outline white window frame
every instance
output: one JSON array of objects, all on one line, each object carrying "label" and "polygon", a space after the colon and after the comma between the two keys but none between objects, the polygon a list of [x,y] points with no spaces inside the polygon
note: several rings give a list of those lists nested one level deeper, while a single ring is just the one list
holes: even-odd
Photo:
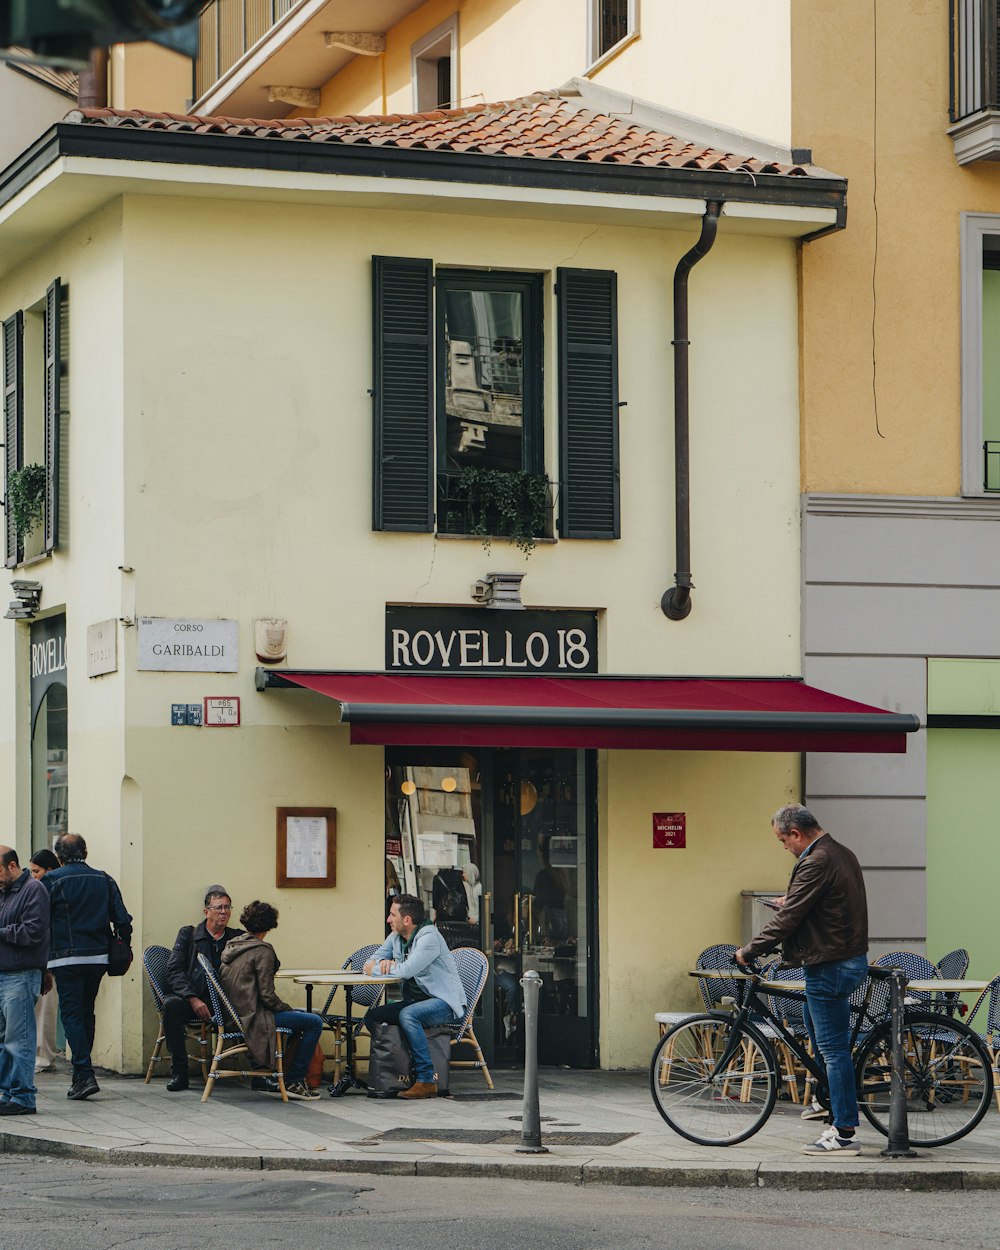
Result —
[{"label": "white window frame", "polygon": [[974,497],[996,497],[996,492],[985,490],[983,480],[983,308],[982,297],[983,243],[986,236],[1000,237],[1000,214],[961,213],[961,331],[962,495]]},{"label": "white window frame", "polygon": [[450,57],[450,101],[452,108],[459,104],[458,83],[458,14],[456,13],[426,34],[411,46],[411,76],[414,112],[426,112],[438,107],[436,101],[432,104],[420,103],[425,92],[432,84],[436,89],[437,73],[437,61],[444,56]]},{"label": "white window frame", "polygon": [[640,37],[639,17],[640,0],[628,0],[628,32],[619,42],[602,54],[599,48],[600,14],[602,0],[589,0],[588,6],[587,37],[587,75],[594,73],[616,56],[627,46]]}]

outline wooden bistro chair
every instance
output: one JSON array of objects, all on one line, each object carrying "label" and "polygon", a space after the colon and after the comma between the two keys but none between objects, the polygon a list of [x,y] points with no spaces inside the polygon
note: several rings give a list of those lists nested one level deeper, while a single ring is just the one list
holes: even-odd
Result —
[{"label": "wooden bistro chair", "polygon": [[293,1030],[276,1027],[276,1070],[261,1068],[221,1068],[221,1062],[237,1055],[249,1054],[239,1017],[216,976],[211,964],[204,956],[199,954],[198,959],[206,977],[211,1001],[216,1041],[212,1062],[201,1101],[206,1102],[213,1091],[215,1080],[228,1077],[268,1077],[276,1079],[282,1100],[288,1102],[283,1071],[284,1042]]},{"label": "wooden bistro chair", "polygon": [[[163,1027],[163,1003],[168,996],[165,977],[170,952],[167,948],[157,945],[151,945],[144,950],[142,958],[143,966],[151,991],[158,1018],[158,1035],[150,1058],[145,1077],[146,1085],[150,1082],[157,1064],[164,1058],[163,1049],[165,1039]],[[186,1034],[197,1036],[199,1044],[198,1057],[203,1081],[207,1080],[208,1064],[208,1023],[196,1019],[186,1026]]]},{"label": "wooden bistro chair", "polygon": [[476,1008],[485,986],[489,971],[488,957],[479,949],[468,947],[458,947],[451,952],[456,962],[466,996],[467,1010],[464,1019],[457,1027],[451,1043],[453,1048],[462,1045],[471,1046],[476,1056],[474,1060],[452,1060],[451,1066],[476,1068],[482,1071],[488,1088],[492,1090],[494,1086],[483,1052],[474,1031],[473,1022]]},{"label": "wooden bistro chair", "polygon": [[[325,1026],[333,1035],[333,1060],[335,1072],[334,1079],[339,1079],[345,1062],[347,1031],[347,1014],[331,1013],[331,1006],[338,988],[335,984],[331,988],[323,1007],[318,1014],[322,1017]],[[385,992],[385,985],[359,985],[345,988],[345,994],[350,991],[352,1000],[352,1011],[351,1024],[353,1039],[363,1030],[365,1013],[380,1002]],[[342,965],[342,969],[360,972],[378,949],[380,945],[367,945],[353,952]]]},{"label": "wooden bistro chair", "polygon": [[[969,1012],[966,1022],[976,1031],[983,1042],[990,1056],[995,1095],[997,1100],[998,1110],[1000,1110],[1000,1056],[1000,975],[990,981]],[[984,1003],[988,1003],[986,1026],[985,1032],[981,1032],[974,1020]]]}]

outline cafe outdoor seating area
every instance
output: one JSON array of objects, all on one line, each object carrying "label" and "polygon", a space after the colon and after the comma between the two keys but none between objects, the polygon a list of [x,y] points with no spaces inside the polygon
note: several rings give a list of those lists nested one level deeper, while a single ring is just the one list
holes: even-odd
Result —
[{"label": "cafe outdoor seating area", "polygon": [[[309,1078],[314,1087],[328,1083],[333,1094],[364,1086],[356,1069],[367,1064],[365,1013],[380,1002],[400,982],[398,977],[365,974],[364,966],[379,947],[372,945],[356,949],[337,969],[280,969],[275,978],[304,989],[306,1011],[313,1010],[313,993],[317,987],[329,989],[319,1014],[324,1021],[323,1065],[313,1064]],[[277,1028],[274,1070],[252,1066],[239,1019],[210,963],[200,954],[198,958],[208,986],[213,1016],[207,1021],[193,1021],[186,1029],[187,1040],[197,1044],[197,1059],[205,1086],[202,1101],[208,1101],[218,1080],[228,1078],[251,1081],[256,1078],[274,1082],[283,1100],[287,1101],[284,1082],[289,1030]],[[477,948],[457,948],[452,951],[466,995],[467,1011],[462,1020],[452,1027],[451,1050],[451,1067],[480,1070],[489,1090],[495,1086],[474,1027],[477,1009],[489,975],[489,961]],[[161,946],[150,946],[143,951],[143,966],[160,1026],[146,1071],[145,1083],[149,1083],[166,1054],[163,1024],[164,978],[169,951]],[[337,993],[343,992],[338,1011]]]},{"label": "cafe outdoor seating area", "polygon": [[[907,989],[907,1004],[959,1018],[978,1034],[990,1057],[997,1108],[1000,1112],[1000,974],[989,981],[965,980],[969,965],[969,952],[961,947],[945,954],[936,962],[914,951],[889,951],[872,961],[876,967],[903,969],[909,982],[920,984]],[[724,973],[737,971],[733,957],[737,948],[734,944],[714,944],[704,949],[695,961],[694,970],[705,1011],[725,1010],[740,998],[740,982],[736,976],[728,977]],[[780,1068],[782,1095],[795,1104],[806,1105],[812,1097],[811,1079],[773,1027],[764,1020],[753,1021],[774,1046]],[[858,1031],[858,1043],[889,1016],[889,982],[868,979],[852,996],[852,1029],[868,998],[868,1006]],[[807,1038],[802,1001],[776,993],[769,996],[771,1009],[796,1038]],[[780,967],[777,957],[761,962],[766,982],[779,986],[782,982],[802,984],[804,969]],[[676,1025],[699,1014],[693,1011],[660,1011],[653,1016],[661,1038]],[[927,985],[940,980],[940,990]],[[696,977],[699,970],[711,975]]]}]

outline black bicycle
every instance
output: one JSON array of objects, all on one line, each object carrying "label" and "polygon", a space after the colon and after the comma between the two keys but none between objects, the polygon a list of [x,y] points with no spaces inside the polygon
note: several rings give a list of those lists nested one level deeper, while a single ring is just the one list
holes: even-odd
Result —
[{"label": "black bicycle", "polygon": [[[724,974],[739,986],[739,998],[728,1011],[713,1011],[690,1017],[671,1028],[660,1040],[650,1065],[650,1088],[657,1110],[672,1129],[694,1143],[713,1146],[735,1145],[758,1133],[774,1109],[781,1074],[775,1049],[767,1033],[780,1040],[814,1081],[819,1101],[828,1107],[825,1066],[808,1050],[808,1039],[796,1036],[771,1006],[767,996],[804,1001],[805,994],[765,980],[760,970],[751,964],[751,971]],[[966,1135],[982,1120],[994,1095],[990,1058],[977,1034],[957,1019],[910,1004],[904,1007],[904,1082],[910,1142],[928,1147],[948,1144]],[[861,1112],[878,1131],[888,1137],[891,1066],[891,1032],[888,1018],[874,1023],[870,1007],[877,982],[890,978],[891,971],[871,966],[867,992],[855,1015],[851,1040]],[[690,975],[705,977],[703,969]]]}]

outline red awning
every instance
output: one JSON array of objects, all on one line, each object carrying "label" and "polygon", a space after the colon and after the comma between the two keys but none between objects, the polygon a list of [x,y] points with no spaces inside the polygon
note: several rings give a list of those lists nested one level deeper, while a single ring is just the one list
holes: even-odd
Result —
[{"label": "red awning", "polygon": [[338,701],[343,721],[350,724],[352,743],[392,745],[530,747],[753,751],[905,752],[905,735],[919,728],[919,720],[913,715],[888,712],[814,688],[797,679],[511,676],[258,670],[258,689],[300,686]]}]

